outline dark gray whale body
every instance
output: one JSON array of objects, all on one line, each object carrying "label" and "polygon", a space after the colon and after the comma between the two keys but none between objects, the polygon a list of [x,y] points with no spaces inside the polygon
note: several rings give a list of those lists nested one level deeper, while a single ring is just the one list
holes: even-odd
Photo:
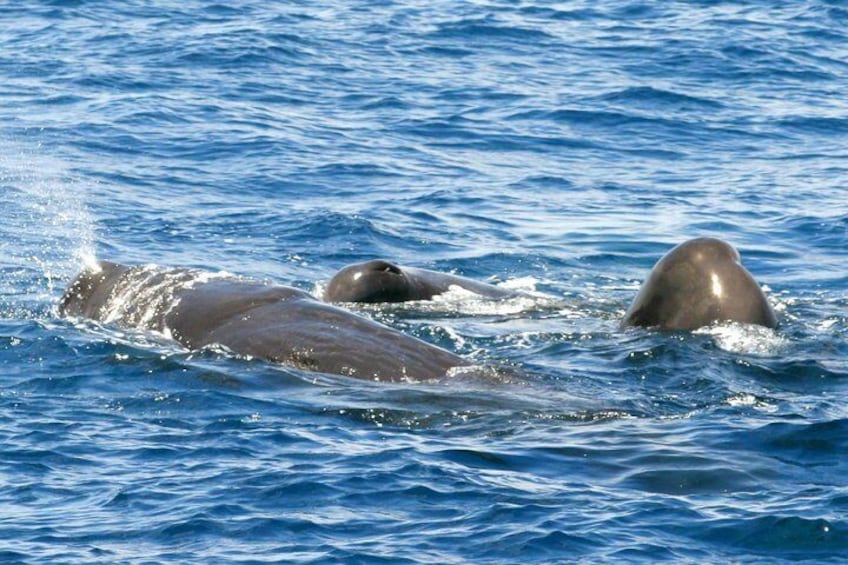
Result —
[{"label": "dark gray whale body", "polygon": [[410,267],[402,267],[385,260],[373,260],[344,267],[333,276],[323,296],[329,302],[357,302],[368,303],[430,300],[435,296],[447,292],[453,285],[488,298],[506,298],[517,295],[515,292],[463,277],[429,270]]},{"label": "dark gray whale body", "polygon": [[736,249],[726,242],[712,238],[698,238],[683,243],[674,248],[656,263],[621,323],[622,327],[637,326],[658,328],[662,330],[691,330],[717,322],[730,321],[752,324],[773,328],[777,327],[777,319],[762,290],[752,276],[740,263],[741,259]]},{"label": "dark gray whale body", "polygon": [[442,378],[450,368],[470,365],[467,361],[447,351],[337,307],[320,302],[307,293],[290,287],[265,285],[261,282],[208,274],[186,269],[165,269],[154,267],[128,266],[102,261],[95,268],[83,270],[65,291],[60,304],[60,313],[69,316],[80,316],[125,327],[155,330],[165,333],[191,350],[214,344],[223,345],[234,352],[309,370],[383,381],[416,381]]},{"label": "dark gray whale body", "polygon": [[[218,343],[235,352],[304,369],[382,381],[417,381],[444,378],[449,369],[471,365],[457,355],[317,299],[298,289],[191,270],[124,265],[103,261],[79,274],[64,292],[59,309],[61,315],[85,317],[125,327],[160,331],[191,350]],[[663,330],[691,330],[725,320],[776,328],[778,321],[761,288],[740,262],[740,256],[732,246],[718,239],[698,238],[676,246],[655,265],[620,325],[654,327]],[[399,267],[386,261],[373,261],[344,268],[330,281],[325,299],[338,302],[385,302],[429,299],[455,285],[487,297],[504,299],[517,293],[465,278],[421,269]]]}]

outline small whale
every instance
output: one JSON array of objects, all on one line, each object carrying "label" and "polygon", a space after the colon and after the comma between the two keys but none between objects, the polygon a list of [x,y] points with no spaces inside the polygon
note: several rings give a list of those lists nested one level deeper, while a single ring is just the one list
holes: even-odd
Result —
[{"label": "small whale", "polygon": [[635,326],[657,328],[661,330],[692,330],[715,323],[729,321],[758,325],[773,328],[777,327],[777,317],[756,280],[742,265],[740,255],[733,246],[719,239],[703,237],[687,241],[675,247],[656,263],[621,322],[621,328]]},{"label": "small whale", "polygon": [[331,278],[323,298],[330,303],[349,302],[370,303],[430,300],[435,296],[445,293],[452,287],[458,287],[487,298],[499,299],[517,296],[516,292],[460,276],[424,269],[400,266],[392,262],[384,260],[374,260],[345,266]]}]

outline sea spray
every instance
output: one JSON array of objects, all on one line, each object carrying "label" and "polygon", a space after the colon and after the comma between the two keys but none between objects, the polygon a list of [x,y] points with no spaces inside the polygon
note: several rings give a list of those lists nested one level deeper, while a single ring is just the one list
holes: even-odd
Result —
[{"label": "sea spray", "polygon": [[40,145],[33,146],[0,140],[0,190],[3,194],[5,215],[0,232],[0,315],[7,318],[41,318],[50,315],[65,285],[82,266],[94,263],[94,223],[86,205],[86,186],[82,180],[73,176],[62,162],[48,155]]}]

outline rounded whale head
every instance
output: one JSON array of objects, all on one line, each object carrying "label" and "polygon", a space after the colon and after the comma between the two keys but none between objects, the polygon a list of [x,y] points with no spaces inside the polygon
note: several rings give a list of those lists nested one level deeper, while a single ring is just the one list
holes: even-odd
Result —
[{"label": "rounded whale head", "polygon": [[324,295],[324,299],[329,302],[363,302],[368,303],[391,302],[398,302],[417,299],[414,292],[414,285],[399,266],[386,260],[373,260],[348,266],[340,270],[330,281]]},{"label": "rounded whale head", "polygon": [[124,274],[128,271],[128,267],[108,261],[99,261],[94,264],[86,266],[68,286],[59,302],[59,311],[60,315],[84,316],[97,319],[100,311],[109,301],[114,288]]},{"label": "rounded whale head", "polygon": [[621,326],[656,327],[663,330],[691,330],[717,322],[730,321],[753,324],[773,328],[777,326],[777,319],[762,290],[751,274],[742,266],[739,252],[728,243],[714,238],[699,238],[682,243],[670,251],[656,263],[624,317]]}]

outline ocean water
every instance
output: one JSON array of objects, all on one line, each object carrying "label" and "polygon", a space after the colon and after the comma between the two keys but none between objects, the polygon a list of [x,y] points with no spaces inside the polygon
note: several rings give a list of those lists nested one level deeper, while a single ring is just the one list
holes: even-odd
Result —
[{"label": "ocean water", "polygon": [[[844,562],[848,553],[848,100],[848,11],[842,1],[445,1],[259,2],[54,0],[0,5],[0,563],[715,563]],[[188,352],[162,336],[58,317],[57,300],[74,274],[93,258],[230,272],[319,292],[337,268],[378,256],[525,290],[526,297],[494,303],[456,292],[431,303],[355,308],[363,314],[483,364],[511,368],[496,378],[460,378],[434,383],[387,384],[306,372],[230,355],[218,349]],[[777,331],[725,324],[687,334],[618,329],[618,322],[653,263],[676,243],[707,234],[735,244],[780,315]]]}]

